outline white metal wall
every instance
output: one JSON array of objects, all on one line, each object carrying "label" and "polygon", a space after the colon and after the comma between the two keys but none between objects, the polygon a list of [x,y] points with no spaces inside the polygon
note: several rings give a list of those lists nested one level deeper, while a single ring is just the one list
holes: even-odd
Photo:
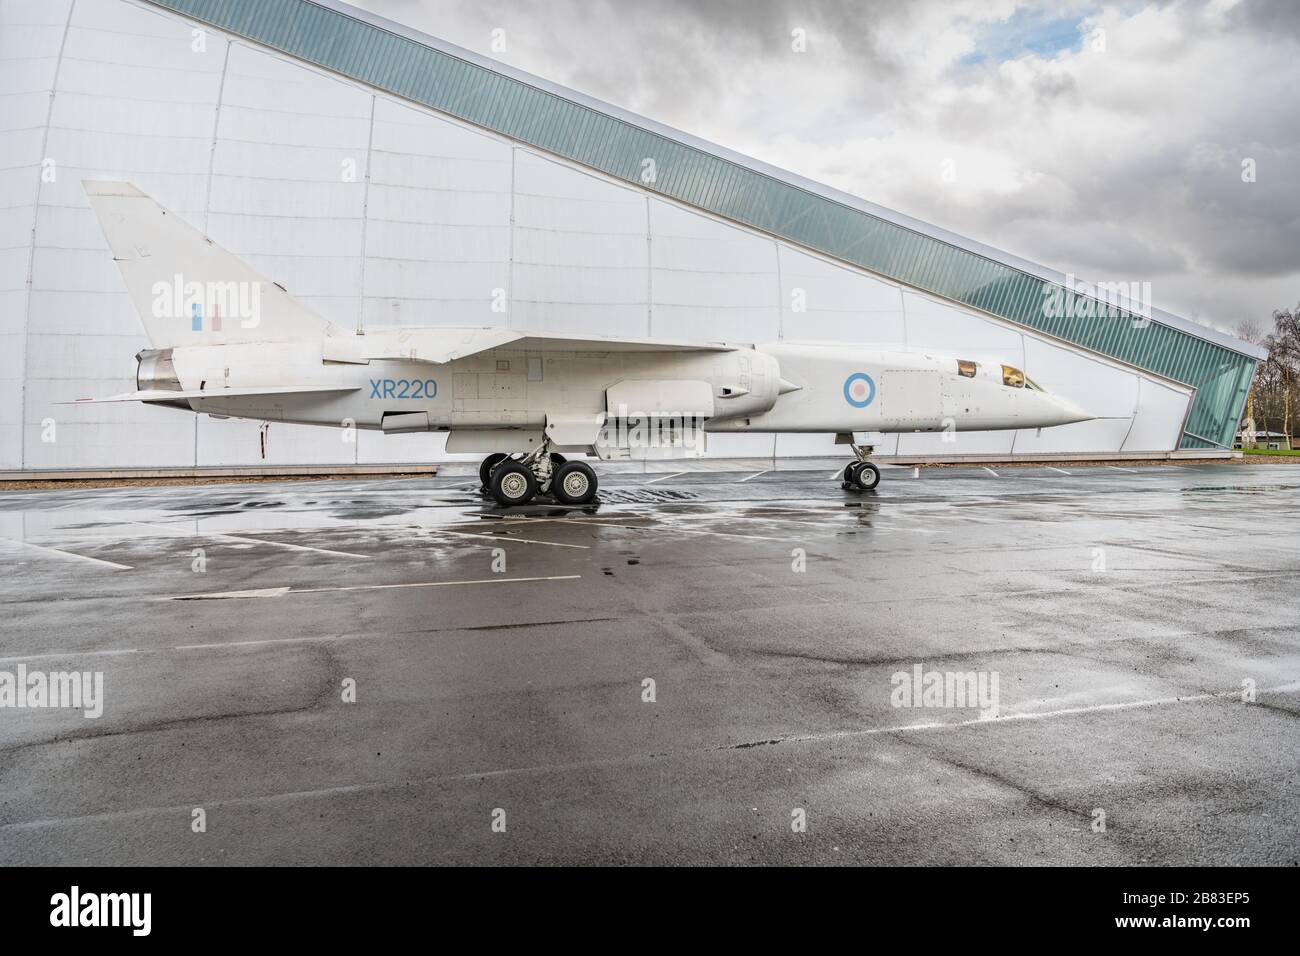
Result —
[{"label": "white metal wall", "polygon": [[[261,461],[258,425],[124,405],[69,408],[56,402],[130,389],[134,352],[147,345],[79,183],[84,178],[127,178],[344,328],[380,325],[470,324],[693,339],[899,342],[1021,365],[1034,380],[1110,418],[1041,432],[893,436],[879,444],[883,453],[987,453],[1169,450],[1175,447],[1188,401],[1188,392],[1111,362],[733,225],[247,43],[214,33],[135,0],[0,0],[0,337],[0,468],[249,464]],[[363,434],[351,445],[336,431],[278,424],[270,430],[267,460],[283,464],[435,460],[442,457],[442,436]],[[829,436],[727,436],[711,437],[710,454],[832,453]]]}]

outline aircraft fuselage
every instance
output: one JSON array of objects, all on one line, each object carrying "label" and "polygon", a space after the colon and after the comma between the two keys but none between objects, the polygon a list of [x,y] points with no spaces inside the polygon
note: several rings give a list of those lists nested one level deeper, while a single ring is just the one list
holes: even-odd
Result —
[{"label": "aircraft fuselage", "polygon": [[[389,431],[450,431],[457,435],[457,450],[495,450],[501,436],[483,433],[520,430],[540,433],[549,420],[599,421],[644,416],[700,420],[706,431],[835,433],[1036,428],[1083,420],[1090,417],[1071,403],[1029,384],[1017,370],[995,362],[968,362],[952,356],[851,346],[769,344],[708,352],[600,351],[531,351],[505,346],[439,364],[419,361],[375,360],[365,363],[323,361],[318,341],[181,347],[170,350],[172,382],[140,381],[141,389],[151,386],[213,393],[183,402],[196,412],[262,420]],[[304,386],[336,386],[340,391],[226,396],[222,392],[288,383]]]}]

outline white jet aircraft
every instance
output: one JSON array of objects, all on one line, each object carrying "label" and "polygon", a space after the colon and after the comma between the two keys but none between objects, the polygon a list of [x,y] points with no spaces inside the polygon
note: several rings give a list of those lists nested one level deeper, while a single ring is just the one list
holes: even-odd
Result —
[{"label": "white jet aircraft", "polygon": [[356,333],[336,327],[127,182],[85,181],[84,186],[153,348],[137,353],[136,391],[93,401],[136,401],[225,417],[380,430],[384,432],[447,431],[447,451],[487,453],[479,469],[482,487],[502,506],[522,505],[541,492],[569,506],[587,504],[597,495],[597,476],[586,463],[566,460],[563,453],[618,457],[681,457],[703,454],[703,434],[722,432],[832,433],[856,455],[840,475],[844,490],[872,491],[881,474],[853,433],[1043,428],[1095,417],[1041,388],[1008,363],[969,360],[933,351],[858,345],[689,343],[477,327],[369,328]]}]

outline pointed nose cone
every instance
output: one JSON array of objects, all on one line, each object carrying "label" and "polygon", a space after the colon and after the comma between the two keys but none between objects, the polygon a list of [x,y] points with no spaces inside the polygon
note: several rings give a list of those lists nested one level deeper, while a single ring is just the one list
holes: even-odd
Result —
[{"label": "pointed nose cone", "polygon": [[1097,416],[1085,410],[1070,400],[1060,396],[1051,396],[1052,401],[1056,408],[1058,419],[1056,424],[1066,424],[1094,420]]}]

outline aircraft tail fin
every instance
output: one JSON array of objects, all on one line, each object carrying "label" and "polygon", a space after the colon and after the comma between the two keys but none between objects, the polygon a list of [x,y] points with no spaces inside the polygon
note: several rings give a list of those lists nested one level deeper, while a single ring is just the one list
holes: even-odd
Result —
[{"label": "aircraft tail fin", "polygon": [[82,182],[153,348],[256,342],[276,342],[318,338],[337,331],[328,321],[296,301],[284,288],[264,277],[238,257],[225,250],[130,183],[106,181]]}]

